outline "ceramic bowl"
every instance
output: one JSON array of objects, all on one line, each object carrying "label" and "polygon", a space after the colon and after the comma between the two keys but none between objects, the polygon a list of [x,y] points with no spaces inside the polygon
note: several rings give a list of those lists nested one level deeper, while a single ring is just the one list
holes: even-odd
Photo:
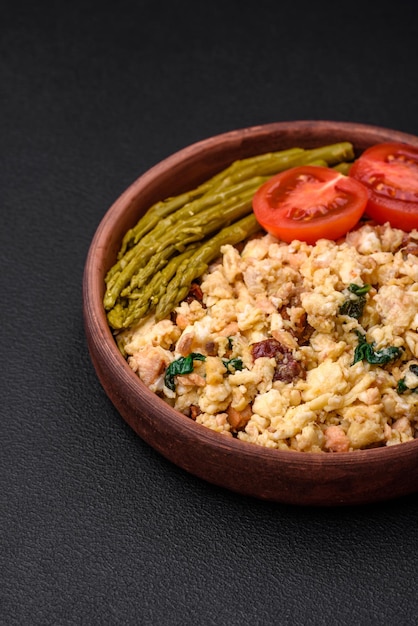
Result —
[{"label": "ceramic bowl", "polygon": [[298,505],[333,506],[369,503],[397,497],[418,491],[418,440],[389,447],[343,453],[329,453],[317,454],[269,449],[218,434],[174,410],[147,388],[130,368],[119,351],[107,323],[102,303],[104,292],[104,276],[114,263],[123,235],[154,202],[192,188],[237,159],[264,152],[298,146],[308,148],[345,140],[351,141],[357,154],[372,144],[384,141],[405,141],[418,147],[418,137],[379,127],[353,123],[308,120],[275,123],[236,130],[203,140],[179,151],[153,167],[137,179],[114,203],[106,212],[92,240],[86,261],[83,282],[83,303],[85,330],[90,355],[98,377],[109,398],[123,418],[141,438],[170,461],[203,480],[241,494],[267,500]]}]

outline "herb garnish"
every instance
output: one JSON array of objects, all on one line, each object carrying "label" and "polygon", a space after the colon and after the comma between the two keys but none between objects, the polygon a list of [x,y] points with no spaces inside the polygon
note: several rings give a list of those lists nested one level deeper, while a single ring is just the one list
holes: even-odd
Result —
[{"label": "herb garnish", "polygon": [[193,372],[194,366],[194,360],[205,361],[206,357],[199,353],[192,353],[185,357],[180,357],[172,362],[170,364],[167,368],[165,373],[164,382],[165,384],[170,390],[175,391],[175,376],[188,374]]},{"label": "herb garnish", "polygon": [[[406,377],[404,377],[398,381],[397,387],[397,391],[400,395],[408,391],[418,393],[418,384],[414,387],[408,387],[406,383]],[[413,374],[418,377],[418,364],[413,364],[409,366],[409,371]]]},{"label": "herb garnish", "polygon": [[409,389],[406,384],[405,381],[405,377],[404,377],[398,381],[397,386],[397,393],[401,395],[407,391],[409,391]]},{"label": "herb garnish", "polygon": [[349,291],[354,295],[346,299],[340,307],[339,311],[341,315],[346,315],[352,317],[359,320],[363,312],[364,307],[366,303],[366,298],[365,296],[371,288],[371,284],[366,284],[362,286],[351,283],[348,287],[348,291]]},{"label": "herb garnish", "polygon": [[228,371],[228,373],[233,373],[236,371],[242,371],[243,367],[243,363],[241,359],[239,358],[233,358],[228,360],[224,359],[223,358],[223,363],[226,368]]},{"label": "herb garnish", "polygon": [[399,357],[403,349],[399,347],[392,346],[378,350],[374,350],[374,342],[370,344],[366,341],[365,336],[360,332],[356,330],[359,342],[354,353],[354,359],[352,365],[360,361],[365,360],[371,364],[384,365],[393,360]]}]

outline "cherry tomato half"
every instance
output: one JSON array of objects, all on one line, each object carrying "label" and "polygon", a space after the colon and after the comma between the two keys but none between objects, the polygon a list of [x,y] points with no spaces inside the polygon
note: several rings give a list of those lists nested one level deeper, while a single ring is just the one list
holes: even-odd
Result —
[{"label": "cherry tomato half", "polygon": [[393,227],[409,231],[418,227],[418,148],[406,144],[387,142],[370,147],[355,161],[350,170],[349,175],[366,186],[369,196],[369,200],[366,213],[378,223],[390,222]]},{"label": "cherry tomato half", "polygon": [[337,239],[345,234],[356,225],[364,211],[368,200],[367,190],[361,183],[332,169],[325,167],[307,165],[289,169],[272,177],[257,190],[253,199],[253,208],[256,219],[267,232],[288,243],[294,240],[300,240],[313,245],[319,238]]}]

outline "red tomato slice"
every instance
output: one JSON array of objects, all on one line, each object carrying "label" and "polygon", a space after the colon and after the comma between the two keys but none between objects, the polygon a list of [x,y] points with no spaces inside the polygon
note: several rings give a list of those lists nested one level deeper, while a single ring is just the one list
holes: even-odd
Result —
[{"label": "red tomato slice", "polygon": [[369,200],[366,213],[378,223],[384,223],[388,221],[393,227],[409,231],[418,227],[418,148],[406,144],[387,142],[370,147],[357,159],[350,169],[350,176],[359,181],[366,186],[369,196]]},{"label": "red tomato slice", "polygon": [[274,176],[260,187],[253,198],[253,208],[256,219],[267,232],[288,243],[294,240],[301,240],[313,245],[319,238],[336,239],[344,235],[357,224],[365,209],[368,198],[367,190],[362,184],[332,169],[325,167],[307,165],[289,169]]}]

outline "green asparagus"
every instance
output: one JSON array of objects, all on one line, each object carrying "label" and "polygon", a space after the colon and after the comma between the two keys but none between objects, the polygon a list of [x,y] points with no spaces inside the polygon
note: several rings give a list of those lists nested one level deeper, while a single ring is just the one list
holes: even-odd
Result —
[{"label": "green asparagus", "polygon": [[184,252],[171,258],[164,268],[156,272],[152,278],[143,288],[132,293],[126,307],[116,305],[108,312],[108,320],[112,328],[117,329],[129,328],[136,321],[144,318],[158,303],[165,291],[166,286],[175,274],[182,262],[186,259],[190,258],[199,244],[195,243],[190,245]]},{"label": "green asparagus", "polygon": [[190,258],[183,260],[174,276],[167,285],[165,292],[159,301],[156,307],[155,316],[157,321],[162,319],[168,315],[187,295],[189,291],[191,283],[205,272],[208,267],[209,263],[218,257],[222,246],[226,244],[234,245],[242,241],[250,236],[260,230],[260,226],[256,220],[254,214],[250,213],[249,215],[229,226],[224,228],[213,237],[199,247]]},{"label": "green asparagus", "polygon": [[[135,254],[129,253],[129,262],[108,280],[104,303],[107,310],[114,306],[119,295],[127,296],[127,286],[131,283],[130,287],[134,288],[140,286],[158,269],[159,261],[167,259],[177,251],[182,251],[188,243],[201,240],[207,235],[231,223],[251,211],[252,198],[256,189],[267,179],[259,177],[250,185],[242,183],[239,187],[245,190],[229,198],[229,193],[224,192],[216,194],[206,208],[199,213],[200,206],[189,209],[184,207],[172,215],[159,222],[157,226],[139,241],[135,248]],[[147,267],[147,263],[152,259],[151,267]]]}]

